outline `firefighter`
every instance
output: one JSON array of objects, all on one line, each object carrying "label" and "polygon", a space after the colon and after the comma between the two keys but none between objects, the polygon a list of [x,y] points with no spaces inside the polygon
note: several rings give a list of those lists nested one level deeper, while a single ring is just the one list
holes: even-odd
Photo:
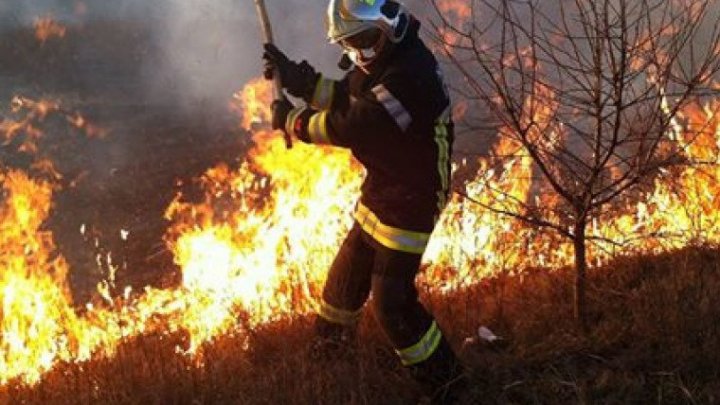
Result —
[{"label": "firefighter", "polygon": [[352,61],[351,69],[342,80],[336,81],[319,74],[305,61],[297,64],[272,44],[265,44],[265,76],[269,79],[278,71],[283,88],[290,94],[304,100],[304,105],[296,107],[285,99],[273,103],[273,128],[281,129],[307,143],[349,148],[366,169],[367,174],[354,216],[355,221],[331,266],[317,313],[316,330],[322,341],[330,345],[338,343],[358,320],[369,293],[373,294],[372,309],[377,320],[394,347],[403,365],[409,366],[418,380],[425,386],[434,389],[447,386],[456,375],[456,359],[438,324],[418,300],[418,294],[414,281],[433,228],[448,199],[450,180],[450,159],[453,141],[453,127],[450,101],[437,61],[418,36],[420,24],[401,4],[387,0],[330,0],[327,12],[329,41],[342,47],[346,60]]}]

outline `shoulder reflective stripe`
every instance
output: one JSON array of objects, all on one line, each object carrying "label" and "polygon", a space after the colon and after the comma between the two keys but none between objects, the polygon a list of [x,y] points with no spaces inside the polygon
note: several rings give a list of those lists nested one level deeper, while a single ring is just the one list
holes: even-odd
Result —
[{"label": "shoulder reflective stripe", "polygon": [[449,171],[450,151],[448,127],[447,126],[451,120],[451,106],[449,105],[441,114],[436,121],[435,130],[435,141],[438,147],[438,171],[442,189],[437,192],[438,198],[438,208],[441,212],[447,202],[447,192],[449,188],[450,175]]},{"label": "shoulder reflective stripe", "polygon": [[449,154],[450,147],[448,137],[448,130],[447,125],[443,123],[440,123],[435,126],[435,140],[438,146],[438,168],[440,175],[442,188],[445,190],[449,187],[449,174],[448,165],[450,157]]},{"label": "shoulder reflective stripe", "polygon": [[393,118],[402,131],[405,131],[410,125],[412,121],[412,117],[402,104],[389,91],[385,86],[381,84],[372,89],[378,100],[385,108],[387,111]]},{"label": "shoulder reflective stripe", "polygon": [[449,172],[450,149],[448,137],[448,132],[447,125],[443,123],[438,123],[435,128],[435,141],[438,147],[438,160],[437,164],[439,176],[441,184],[441,190],[437,193],[442,196],[438,203],[439,208],[442,209],[446,202],[446,195],[449,188],[450,173]]},{"label": "shoulder reflective stripe", "polygon": [[371,210],[359,203],[354,216],[361,228],[380,244],[391,249],[401,251],[408,253],[423,254],[430,238],[430,234],[405,230],[383,224]]},{"label": "shoulder reflective stripe", "polygon": [[442,338],[442,333],[436,322],[434,320],[429,329],[415,345],[404,349],[396,350],[396,352],[400,358],[403,365],[408,366],[417,364],[426,360],[437,350]]},{"label": "shoulder reflective stripe", "polygon": [[325,110],[329,109],[332,103],[334,97],[335,85],[335,81],[326,78],[322,76],[319,77],[310,105],[314,108],[320,110]]},{"label": "shoulder reflective stripe", "polygon": [[328,111],[321,111],[311,116],[309,121],[308,128],[308,135],[312,143],[319,144],[332,144],[328,134],[327,127],[327,119]]},{"label": "shoulder reflective stripe", "polygon": [[359,320],[363,308],[361,308],[355,311],[351,311],[338,308],[328,303],[322,298],[317,309],[317,315],[330,322],[346,325],[351,325],[355,323]]},{"label": "shoulder reflective stripe", "polygon": [[295,133],[295,122],[298,117],[306,110],[306,107],[298,107],[291,110],[288,114],[285,124],[285,129],[288,134],[296,136],[299,135]]}]

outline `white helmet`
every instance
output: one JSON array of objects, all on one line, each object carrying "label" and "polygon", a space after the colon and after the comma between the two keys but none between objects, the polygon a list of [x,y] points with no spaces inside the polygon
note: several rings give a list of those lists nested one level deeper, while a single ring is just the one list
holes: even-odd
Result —
[{"label": "white helmet", "polygon": [[337,43],[342,40],[372,28],[380,28],[392,43],[399,43],[404,37],[408,27],[408,13],[404,6],[394,1],[378,0],[330,0],[327,12],[328,38],[331,43]]}]

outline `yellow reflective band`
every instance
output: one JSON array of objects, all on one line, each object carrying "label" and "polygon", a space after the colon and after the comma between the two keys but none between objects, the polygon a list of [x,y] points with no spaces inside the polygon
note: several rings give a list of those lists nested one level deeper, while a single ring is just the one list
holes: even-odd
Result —
[{"label": "yellow reflective band", "polygon": [[415,232],[389,226],[382,223],[373,212],[361,203],[359,203],[354,216],[356,220],[364,231],[379,243],[388,248],[409,253],[419,254],[423,254],[430,238],[430,233]]},{"label": "yellow reflective band", "polygon": [[446,203],[446,194],[449,187],[449,180],[450,176],[448,166],[450,158],[449,150],[450,150],[448,138],[448,132],[446,124],[442,123],[438,123],[435,128],[435,141],[438,147],[438,171],[441,183],[441,189],[438,193],[439,200],[438,201],[438,206],[439,210],[443,209]]},{"label": "yellow reflective band", "polygon": [[295,136],[299,135],[295,133],[295,122],[298,117],[306,110],[306,107],[298,107],[293,109],[289,112],[285,122],[285,129],[288,134]]},{"label": "yellow reflective band", "polygon": [[318,144],[322,144],[331,145],[332,143],[330,140],[327,130],[327,117],[328,111],[321,111],[311,116],[308,126],[308,135],[312,143]]},{"label": "yellow reflective band", "polygon": [[325,78],[321,76],[318,80],[314,93],[313,97],[310,104],[314,109],[321,110],[327,110],[331,107],[334,96],[335,88],[333,80]]},{"label": "yellow reflective band", "polygon": [[355,323],[359,320],[363,308],[361,308],[355,311],[350,311],[338,308],[333,306],[322,299],[317,308],[317,314],[329,322],[346,325],[351,325]]},{"label": "yellow reflective band", "polygon": [[420,363],[426,360],[437,350],[442,338],[442,333],[436,322],[434,320],[429,329],[417,343],[410,347],[396,351],[403,365],[408,366]]},{"label": "yellow reflective band", "polygon": [[441,190],[437,192],[438,198],[438,206],[439,212],[443,210],[447,202],[447,192],[449,188],[450,173],[448,167],[450,156],[449,135],[447,126],[451,120],[451,108],[449,105],[441,114],[436,121],[435,132],[435,141],[438,146],[438,171],[441,183]]}]

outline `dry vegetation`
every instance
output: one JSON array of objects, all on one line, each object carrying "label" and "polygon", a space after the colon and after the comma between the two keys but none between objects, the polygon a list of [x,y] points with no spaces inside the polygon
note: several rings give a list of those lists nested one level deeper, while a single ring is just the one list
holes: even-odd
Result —
[{"label": "dry vegetation", "polygon": [[[571,270],[565,269],[549,273],[539,270],[521,275],[491,278],[471,290],[453,293],[446,297],[424,297],[457,343],[480,323],[493,326],[512,342],[504,353],[470,346],[463,351],[463,359],[472,367],[472,386],[465,398],[470,403],[714,403],[720,400],[720,323],[720,251],[714,248],[691,248],[678,252],[658,256],[621,259],[590,273],[589,305],[593,332],[583,337],[576,332],[572,316]],[[419,391],[405,371],[396,365],[394,357],[369,315],[362,321],[358,353],[329,362],[312,362],[306,352],[311,332],[309,320],[301,319],[268,325],[249,338],[249,350],[243,350],[244,338],[228,335],[206,346],[202,360],[193,361],[175,353],[174,346],[182,343],[183,336],[149,336],[125,343],[115,358],[62,366],[48,375],[38,386],[30,388],[12,384],[0,390],[0,403],[106,403],[110,404],[187,403],[416,403]]]},{"label": "dry vegetation", "polygon": [[[423,299],[438,317],[457,347],[481,324],[488,325],[512,342],[504,353],[468,346],[461,354],[472,370],[472,386],[465,399],[467,403],[720,403],[720,251],[715,247],[698,247],[659,256],[624,258],[589,273],[588,289],[589,334],[579,335],[572,317],[572,269],[528,271],[520,275],[500,275],[470,289],[441,296],[424,295]],[[311,319],[295,319],[264,326],[249,337],[225,336],[203,347],[203,356],[195,360],[176,353],[175,346],[185,344],[183,335],[144,336],[124,343],[115,357],[59,366],[33,388],[15,382],[0,388],[0,404],[52,404],[281,403],[416,403],[420,390],[401,367],[369,314],[362,320],[358,353],[324,363],[310,361],[307,348],[311,335]],[[7,65],[0,72],[8,76],[32,78],[25,87],[34,92],[83,88],[94,89],[84,101],[102,124],[112,119],[132,121],[134,138],[115,133],[91,152],[75,144],[59,149],[57,159],[71,178],[82,175],[81,167],[90,167],[78,186],[61,194],[50,226],[56,232],[61,250],[78,269],[89,268],[82,253],[87,247],[76,232],[83,220],[105,227],[98,232],[110,235],[128,223],[137,224],[134,235],[146,235],[127,248],[131,269],[156,268],[168,264],[153,257],[152,245],[160,241],[163,229],[160,213],[174,193],[173,179],[190,179],[218,161],[230,161],[241,148],[233,132],[208,140],[206,128],[182,122],[153,106],[118,104],[103,118],[107,105],[94,105],[96,92],[104,97],[116,90],[98,90],[95,82],[59,59],[74,53],[66,50],[73,42],[63,42],[62,49],[52,54],[49,44],[32,52],[20,46],[31,34],[25,33],[13,40],[12,61],[27,60],[27,65]],[[83,302],[83,280],[74,281],[77,302]],[[111,161],[117,147],[133,159]],[[138,285],[148,284],[147,274],[133,274]],[[58,77],[67,76],[67,81],[47,77],[51,70]],[[32,63],[49,55],[50,64]]]}]

